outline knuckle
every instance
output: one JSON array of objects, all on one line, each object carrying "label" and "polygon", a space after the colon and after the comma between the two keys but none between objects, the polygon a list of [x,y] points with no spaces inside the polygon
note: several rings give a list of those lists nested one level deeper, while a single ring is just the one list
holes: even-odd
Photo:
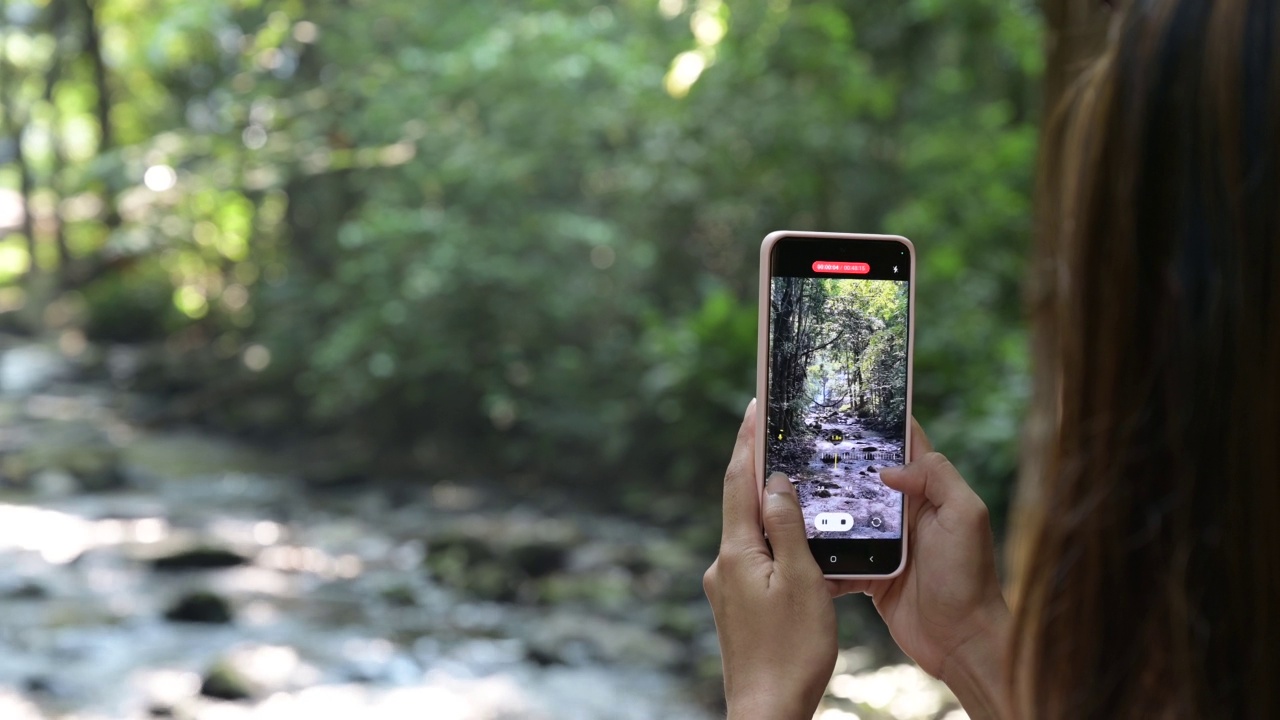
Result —
[{"label": "knuckle", "polygon": [[771,527],[790,527],[803,519],[799,511],[799,507],[795,500],[785,497],[775,498],[768,503],[763,511],[765,520]]},{"label": "knuckle", "polygon": [[738,448],[733,454],[726,468],[724,480],[726,484],[732,484],[744,479],[746,475],[750,472],[751,464],[751,460],[749,454]]},{"label": "knuckle", "polygon": [[737,547],[722,547],[720,553],[713,566],[715,570],[715,579],[719,584],[732,583],[734,579],[742,576],[750,566],[749,553]]},{"label": "knuckle", "polygon": [[990,520],[990,512],[988,506],[975,493],[973,496],[973,506],[970,512],[975,523],[984,526],[988,525]]},{"label": "knuckle", "polygon": [[736,454],[728,466],[724,476],[724,483],[727,485],[731,485],[735,483],[741,473],[741,465]]},{"label": "knuckle", "polygon": [[990,511],[988,505],[983,501],[981,497],[974,493],[972,496],[974,501],[975,509],[975,513],[984,518],[988,518],[990,515]]},{"label": "knuckle", "polygon": [[922,464],[928,469],[940,472],[954,471],[954,467],[947,457],[941,453],[936,451],[929,451],[922,459]]},{"label": "knuckle", "polygon": [[718,582],[717,565],[718,561],[716,561],[704,572],[702,582],[704,592],[710,597],[713,593]]},{"label": "knuckle", "polygon": [[766,521],[773,530],[773,534],[777,534],[783,532],[791,532],[803,523],[803,519],[796,510],[788,510],[784,509],[772,510],[767,517]]},{"label": "knuckle", "polygon": [[722,576],[733,573],[739,564],[738,558],[734,552],[728,548],[722,547],[719,555],[713,564],[711,570],[713,570],[717,580]]}]

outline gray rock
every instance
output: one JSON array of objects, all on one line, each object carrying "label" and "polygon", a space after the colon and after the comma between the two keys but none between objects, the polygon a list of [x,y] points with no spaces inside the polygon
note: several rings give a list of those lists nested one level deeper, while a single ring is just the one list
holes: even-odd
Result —
[{"label": "gray rock", "polygon": [[40,601],[47,600],[50,596],[49,590],[44,586],[33,581],[27,580],[14,587],[5,589],[0,593],[0,597],[7,600],[28,601]]},{"label": "gray rock", "polygon": [[121,461],[131,475],[148,478],[185,479],[239,473],[252,476],[280,476],[290,469],[286,458],[273,456],[249,447],[221,439],[189,432],[140,434],[122,450]]},{"label": "gray rock", "polygon": [[[12,399],[0,398],[0,427],[4,427],[8,429],[13,429],[25,416],[25,411],[24,404],[18,400]],[[0,449],[7,449],[12,441],[11,437],[5,437],[0,443]]]},{"label": "gray rock", "polygon": [[61,681],[46,675],[34,675],[24,679],[22,686],[25,693],[43,697],[47,699],[67,699],[71,694],[69,690]]},{"label": "gray rock", "polygon": [[597,663],[628,665],[633,667],[662,668],[672,667],[680,661],[684,651],[679,643],[664,635],[631,623],[612,621],[595,616],[578,613],[560,612],[546,617],[530,626],[525,639],[528,657],[541,665],[561,664],[582,665]]},{"label": "gray rock", "polygon": [[255,696],[256,690],[244,675],[229,663],[224,661],[214,664],[205,674],[201,683],[200,694],[210,698],[228,701],[238,701],[249,700]]},{"label": "gray rock", "polygon": [[69,373],[70,364],[62,354],[55,349],[39,345],[28,345],[13,348],[0,355],[0,393],[12,395],[26,395],[38,392]]},{"label": "gray rock", "polygon": [[227,549],[215,547],[195,547],[174,552],[151,560],[150,564],[153,569],[161,572],[220,569],[240,566],[249,563],[249,558]]},{"label": "gray rock", "polygon": [[175,622],[213,624],[227,624],[233,621],[233,613],[230,604],[220,596],[214,593],[206,591],[197,591],[182,596],[164,613],[165,619]]},{"label": "gray rock", "polygon": [[32,428],[30,439],[24,446],[6,454],[0,460],[0,473],[16,484],[30,484],[39,472],[50,470],[66,473],[74,477],[85,491],[116,489],[124,483],[119,467],[120,452],[95,425],[86,421],[43,421]]},{"label": "gray rock", "polygon": [[582,541],[582,534],[576,526],[560,520],[508,517],[504,518],[473,518],[441,532],[427,540],[426,565],[438,580],[482,599],[511,603],[520,598],[524,587],[533,581],[553,575],[566,567],[572,550]]},{"label": "gray rock", "polygon": [[510,548],[508,553],[511,563],[526,576],[532,578],[544,577],[564,568],[570,550],[562,543],[550,540],[531,539],[530,542],[517,544]]},{"label": "gray rock", "polygon": [[418,606],[418,595],[415,589],[411,585],[405,584],[395,584],[381,590],[379,594],[386,603],[394,607],[405,608]]},{"label": "gray rock", "polygon": [[64,470],[57,468],[46,468],[37,471],[29,480],[30,488],[39,499],[55,499],[68,497],[74,495],[80,488],[80,484],[74,476]]}]

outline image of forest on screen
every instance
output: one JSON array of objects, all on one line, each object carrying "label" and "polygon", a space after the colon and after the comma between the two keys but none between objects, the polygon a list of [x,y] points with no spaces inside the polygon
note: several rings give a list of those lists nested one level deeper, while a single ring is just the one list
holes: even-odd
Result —
[{"label": "image of forest on screen", "polygon": [[[879,480],[878,468],[903,464],[906,428],[908,285],[906,281],[776,277],[772,280],[770,300],[770,352],[767,426],[766,473],[785,472],[796,487],[805,516],[808,538],[901,538],[902,497]],[[832,531],[815,526],[815,518],[824,513],[852,520]]]}]

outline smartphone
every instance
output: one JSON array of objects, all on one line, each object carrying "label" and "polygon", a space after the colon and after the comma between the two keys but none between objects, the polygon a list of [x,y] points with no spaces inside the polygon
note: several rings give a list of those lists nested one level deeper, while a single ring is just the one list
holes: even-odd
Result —
[{"label": "smartphone", "polygon": [[777,470],[787,475],[796,486],[810,547],[825,576],[832,578],[888,578],[903,571],[907,555],[907,498],[880,482],[878,470],[909,462],[912,374],[915,256],[912,242],[901,236],[782,231],[769,234],[761,244],[758,376],[757,471],[761,494],[764,479]]}]

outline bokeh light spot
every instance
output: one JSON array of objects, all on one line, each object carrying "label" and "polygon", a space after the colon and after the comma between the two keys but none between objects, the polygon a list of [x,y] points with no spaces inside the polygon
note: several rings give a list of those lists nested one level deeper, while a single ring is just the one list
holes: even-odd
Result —
[{"label": "bokeh light spot", "polygon": [[256,372],[260,372],[266,369],[271,363],[271,354],[268,348],[260,344],[253,344],[246,348],[243,354],[243,361],[245,366],[251,371]]},{"label": "bokeh light spot", "polygon": [[176,184],[177,178],[176,171],[168,165],[159,164],[148,167],[144,173],[143,180],[145,186],[149,189],[155,192],[163,192],[172,189]]}]

